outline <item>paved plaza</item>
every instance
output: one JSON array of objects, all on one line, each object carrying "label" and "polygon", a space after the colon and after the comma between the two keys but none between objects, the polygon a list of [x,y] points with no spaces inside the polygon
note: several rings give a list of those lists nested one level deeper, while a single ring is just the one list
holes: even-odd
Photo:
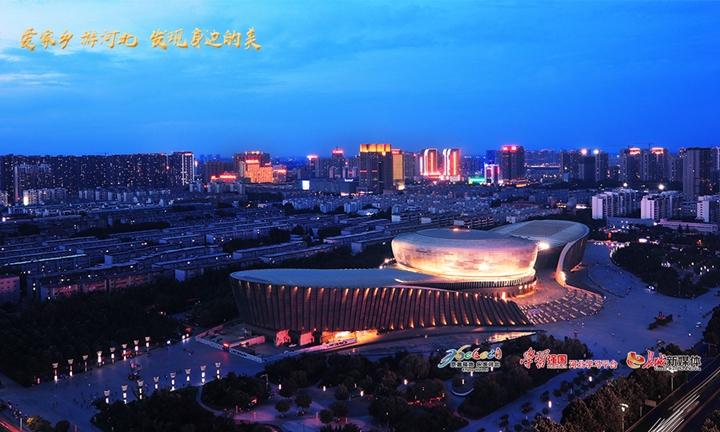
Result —
[{"label": "paved plaza", "polygon": [[[584,263],[575,275],[605,294],[602,307],[595,313],[555,322],[537,323],[535,327],[514,330],[545,331],[559,338],[576,336],[588,345],[595,359],[623,360],[628,351],[639,351],[656,346],[658,340],[675,343],[682,348],[689,348],[700,340],[711,309],[720,302],[712,292],[693,300],[676,299],[654,294],[646,289],[642,281],[613,265],[609,258],[610,247],[604,245],[588,244]],[[201,385],[201,365],[205,365],[207,380],[216,374],[215,363],[221,363],[221,375],[230,372],[252,375],[262,370],[264,366],[209,347],[188,339],[172,346],[153,349],[151,357],[144,354],[132,359],[121,360],[83,374],[84,365],[75,365],[75,376],[55,383],[45,383],[25,389],[2,377],[3,387],[0,391],[0,398],[13,401],[24,413],[41,415],[53,423],[66,418],[81,431],[93,431],[90,420],[95,410],[89,405],[96,397],[104,397],[104,390],[111,390],[110,401],[122,400],[122,384],[137,389],[137,382],[127,380],[131,361],[141,364],[146,393],[154,390],[154,377],[159,377],[159,387],[170,387],[170,373],[176,372],[176,389],[187,384],[185,369],[190,368],[190,385]],[[345,348],[342,353],[360,353],[374,359],[389,354],[400,348],[419,353],[455,348],[489,339],[503,339],[504,329],[448,327],[423,333],[419,329],[388,333],[373,345]],[[307,390],[313,398],[313,405],[305,416],[298,416],[294,406],[284,419],[279,419],[272,400],[252,411],[238,415],[238,419],[275,424],[288,431],[317,431],[322,425],[315,417],[317,412],[334,402],[333,389],[325,391],[312,387]],[[499,429],[497,423],[501,415],[508,414],[510,427],[527,417],[519,411],[522,403],[531,402],[535,407],[530,416],[548,405],[539,400],[542,392],[558,388],[561,381],[574,379],[577,373],[570,371],[521,397],[504,408],[482,419],[473,421],[464,430],[475,431],[482,427],[490,431]],[[520,300],[521,305],[551,302],[568,294],[568,290],[541,276],[543,281],[537,294]],[[368,397],[349,400],[351,421],[366,429],[379,425],[367,415]],[[674,322],[651,331],[647,328],[661,310],[664,315],[673,314]],[[549,416],[558,421],[567,401],[554,399]],[[463,399],[453,395],[448,406],[456,409]],[[628,374],[630,369],[622,365],[617,373]],[[128,389],[128,400],[134,400],[134,394]],[[702,328],[695,327],[701,321]]]}]

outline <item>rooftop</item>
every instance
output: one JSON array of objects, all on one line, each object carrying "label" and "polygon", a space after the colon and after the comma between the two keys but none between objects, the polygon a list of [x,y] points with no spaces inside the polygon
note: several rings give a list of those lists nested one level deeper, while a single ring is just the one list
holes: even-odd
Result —
[{"label": "rooftop", "polygon": [[415,234],[423,236],[443,239],[456,240],[476,240],[499,239],[505,239],[509,237],[507,234],[495,233],[496,232],[474,230],[462,229],[457,228],[453,229],[441,228],[443,229],[431,229],[419,231]]},{"label": "rooftop", "polygon": [[430,275],[389,268],[382,269],[340,269],[326,270],[304,269],[269,269],[244,271],[233,273],[230,277],[247,281],[275,285],[326,288],[353,288],[386,287],[409,281],[418,281],[432,279]]},{"label": "rooftop", "polygon": [[583,224],[569,221],[557,220],[534,220],[499,227],[490,231],[497,234],[502,234],[520,237],[537,242],[542,241],[548,243],[551,247],[563,245],[581,238],[589,233],[589,228]]}]

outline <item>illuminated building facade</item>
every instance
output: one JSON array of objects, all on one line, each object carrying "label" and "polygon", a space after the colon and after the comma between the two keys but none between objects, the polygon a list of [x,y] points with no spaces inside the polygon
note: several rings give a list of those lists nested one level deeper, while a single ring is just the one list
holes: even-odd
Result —
[{"label": "illuminated building facade", "polygon": [[443,161],[443,175],[444,179],[452,181],[460,181],[460,149],[445,149],[442,151]]},{"label": "illuminated building facade", "polygon": [[709,195],[716,193],[713,189],[713,185],[711,181],[712,160],[710,148],[687,148],[685,152],[683,163],[683,197],[685,201],[696,201],[698,196]]},{"label": "illuminated building facade", "polygon": [[515,145],[506,145],[501,148],[500,161],[500,168],[502,179],[506,181],[511,181],[524,178],[525,174],[524,147]]},{"label": "illuminated building facade", "polygon": [[486,183],[491,184],[498,184],[501,179],[500,173],[500,169],[499,165],[495,164],[485,164],[485,175]]},{"label": "illuminated building facade", "polygon": [[359,183],[357,188],[357,192],[372,193],[378,194],[393,187],[393,157],[391,144],[376,144],[361,144],[359,158]]},{"label": "illuminated building facade", "polygon": [[276,269],[242,271],[231,274],[231,285],[241,319],[249,324],[277,331],[324,332],[350,331],[374,329],[398,329],[458,325],[483,326],[506,326],[529,325],[530,321],[511,299],[516,296],[531,294],[536,284],[535,268],[573,268],[582,258],[589,230],[585,225],[564,221],[532,221],[508,226],[516,231],[511,233],[495,230],[489,232],[454,229],[435,229],[400,235],[393,240],[393,251],[398,265],[389,268],[340,270]]},{"label": "illuminated building facade", "polygon": [[392,149],[393,177],[393,184],[395,188],[400,189],[404,189],[405,182],[404,157],[403,152],[398,149]]},{"label": "illuminated building facade", "polygon": [[194,154],[191,152],[183,151],[181,152],[174,152],[168,156],[169,182],[170,186],[185,186],[194,180]]},{"label": "illuminated building facade", "polygon": [[422,149],[420,157],[420,175],[423,177],[436,178],[440,176],[438,164],[438,150],[435,148],[431,148],[427,149]]}]

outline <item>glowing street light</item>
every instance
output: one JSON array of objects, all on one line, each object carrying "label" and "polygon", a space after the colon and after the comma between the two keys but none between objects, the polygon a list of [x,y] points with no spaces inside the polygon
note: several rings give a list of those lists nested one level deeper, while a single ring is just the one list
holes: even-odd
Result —
[{"label": "glowing street light", "polygon": [[171,390],[174,391],[175,389],[175,378],[176,374],[175,372],[171,372],[170,374],[171,378]]},{"label": "glowing street light", "polygon": [[126,385],[121,385],[121,387],[123,394],[123,401],[126,405],[127,403],[127,390],[128,386]]},{"label": "glowing street light", "polygon": [[127,344],[122,344],[122,352],[123,360],[126,360],[126,354]]},{"label": "glowing street light", "polygon": [[58,363],[54,363],[52,364],[54,371],[54,379],[56,383],[58,380],[58,373],[57,369],[59,364]]},{"label": "glowing street light", "polygon": [[[216,362],[215,365],[217,371],[216,372],[216,378],[219,379],[220,379],[220,368],[221,364],[220,362]],[[267,382],[267,379],[266,380]]]},{"label": "glowing street light", "polygon": [[110,390],[108,389],[109,390],[104,390],[105,400],[106,404],[109,404],[109,400]]},{"label": "glowing street light", "polygon": [[206,365],[202,365],[200,366],[201,370],[201,380],[202,384],[205,384],[205,373]]},{"label": "glowing street light", "polygon": [[114,355],[115,349],[115,347],[110,347],[111,357],[111,362],[114,363],[115,359],[115,353]]},{"label": "glowing street light", "polygon": [[188,383],[190,382],[190,378],[191,368],[187,368],[185,369],[186,377],[186,382]]},{"label": "glowing street light", "polygon": [[97,353],[97,360],[98,366],[99,368],[102,364],[102,350],[98,350]]},{"label": "glowing street light", "polygon": [[149,346],[150,336],[146,336],[145,338],[146,344],[146,351],[149,352]]},{"label": "glowing street light", "polygon": [[143,388],[143,384],[144,384],[143,380],[139,380],[137,381],[139,394],[139,399],[142,400],[143,396],[143,392],[142,394]]},{"label": "glowing street light", "polygon": [[87,366],[87,361],[88,355],[86,354],[82,356],[82,357],[84,361],[84,370],[86,373],[88,369]]},{"label": "glowing street light", "polygon": [[628,404],[622,403],[620,405],[622,412],[622,431],[624,432],[624,414],[625,410],[630,406],[626,405]]},{"label": "glowing street light", "polygon": [[154,386],[155,390],[157,390],[159,386],[159,381],[160,377],[158,376],[154,376],[153,378],[155,387]]},{"label": "glowing street light", "polygon": [[72,367],[74,359],[68,359],[69,371],[69,376],[72,377],[73,377],[73,371]]},{"label": "glowing street light", "polygon": [[138,355],[139,350],[138,343],[139,345],[139,340],[134,340],[135,350],[134,350],[136,355],[137,353]]}]

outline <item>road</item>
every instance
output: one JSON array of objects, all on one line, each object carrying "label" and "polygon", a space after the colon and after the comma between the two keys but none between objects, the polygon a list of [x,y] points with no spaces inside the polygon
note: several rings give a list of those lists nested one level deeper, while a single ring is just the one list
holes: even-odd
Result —
[{"label": "road", "polygon": [[692,417],[694,412],[707,401],[712,401],[705,406],[717,406],[717,399],[711,400],[711,396],[720,390],[720,357],[704,365],[702,371],[698,372],[691,376],[688,382],[646,415],[643,419],[627,430],[633,431],[670,432],[677,430],[695,431],[700,429],[693,429],[685,425],[688,419]]}]

